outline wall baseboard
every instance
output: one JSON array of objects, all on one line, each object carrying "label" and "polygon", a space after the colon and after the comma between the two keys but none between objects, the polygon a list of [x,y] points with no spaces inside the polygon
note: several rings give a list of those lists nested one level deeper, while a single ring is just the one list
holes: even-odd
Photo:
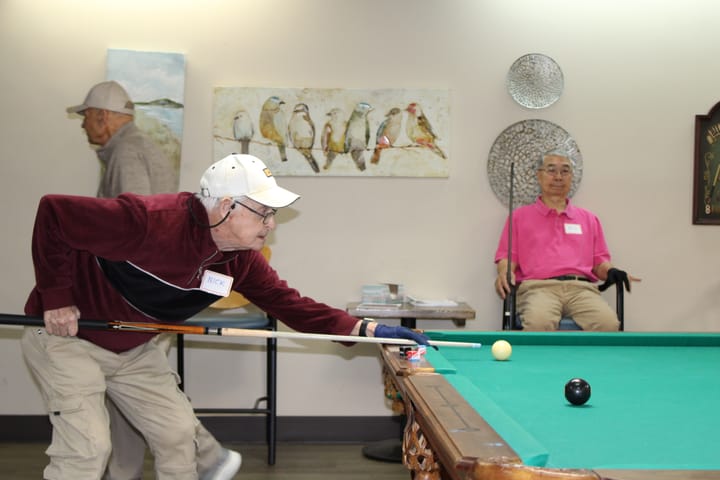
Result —
[{"label": "wall baseboard", "polygon": [[[401,439],[402,421],[400,416],[362,417],[329,416],[329,417],[284,416],[277,418],[277,442],[338,443],[356,443],[371,442],[393,438]],[[198,415],[205,427],[221,442],[260,443],[265,442],[265,418],[260,416]],[[0,442],[50,442],[51,426],[46,415],[0,415]]]}]

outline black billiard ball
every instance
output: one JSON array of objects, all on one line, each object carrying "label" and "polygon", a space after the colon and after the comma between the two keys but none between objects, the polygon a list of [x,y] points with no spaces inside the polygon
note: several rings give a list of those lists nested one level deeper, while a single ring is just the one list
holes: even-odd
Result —
[{"label": "black billiard ball", "polygon": [[587,402],[591,395],[591,388],[588,382],[581,378],[573,378],[566,383],[565,388],[565,397],[572,405],[581,405]]}]

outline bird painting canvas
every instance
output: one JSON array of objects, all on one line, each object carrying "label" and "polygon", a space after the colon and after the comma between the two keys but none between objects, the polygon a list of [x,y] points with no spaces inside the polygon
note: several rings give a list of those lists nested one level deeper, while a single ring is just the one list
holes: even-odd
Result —
[{"label": "bird painting canvas", "polygon": [[260,157],[277,176],[328,176],[448,177],[449,173],[450,145],[448,91],[439,89],[373,89],[367,90],[333,89],[241,87],[215,87],[213,102],[213,158],[217,160],[231,153],[247,153]]}]

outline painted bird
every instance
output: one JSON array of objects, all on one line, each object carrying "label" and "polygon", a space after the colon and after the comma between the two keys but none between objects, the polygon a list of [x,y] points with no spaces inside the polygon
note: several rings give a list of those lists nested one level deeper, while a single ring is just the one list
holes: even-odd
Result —
[{"label": "painted bird", "polygon": [[355,107],[347,123],[345,134],[345,152],[349,152],[359,171],[364,171],[366,168],[364,156],[364,152],[368,145],[370,134],[368,115],[372,108],[368,103],[360,102]]},{"label": "painted bird", "polygon": [[431,126],[428,120],[423,113],[419,104],[411,102],[405,110],[409,113],[406,125],[406,133],[412,142],[421,146],[428,148],[444,159],[447,158],[445,154],[436,144],[437,137],[433,131]]},{"label": "painted bird", "polygon": [[308,105],[299,102],[294,108],[288,124],[288,135],[292,144],[307,160],[314,172],[319,173],[319,168],[312,152],[315,136],[315,125],[310,117]]},{"label": "painted bird", "polygon": [[322,129],[321,142],[322,149],[326,157],[326,162],[322,169],[326,170],[330,168],[333,160],[339,154],[345,153],[345,137],[346,123],[342,117],[342,110],[338,108],[333,108],[326,114],[329,118]]},{"label": "painted bird", "polygon": [[277,145],[282,162],[287,161],[286,150],[286,139],[287,125],[284,113],[280,107],[286,103],[276,96],[270,96],[264,103],[261,110],[259,122],[259,128],[262,136]]},{"label": "painted bird", "polygon": [[394,145],[400,135],[402,119],[402,111],[398,107],[393,107],[386,115],[386,117],[380,125],[377,132],[376,139],[376,145],[371,160],[371,164],[377,164],[380,159],[381,151]]},{"label": "painted bird", "polygon": [[233,121],[233,131],[234,139],[241,143],[241,154],[249,154],[249,145],[254,133],[254,127],[250,116],[245,109],[241,109],[235,114]]}]

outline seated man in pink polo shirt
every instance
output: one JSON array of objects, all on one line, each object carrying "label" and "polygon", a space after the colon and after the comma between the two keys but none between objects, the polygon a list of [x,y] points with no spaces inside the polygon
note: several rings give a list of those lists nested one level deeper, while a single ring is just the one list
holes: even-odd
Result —
[{"label": "seated man in pink polo shirt", "polygon": [[[541,192],[535,203],[517,208],[512,214],[513,226],[510,285],[507,278],[508,260],[508,223],[506,222],[495,256],[498,274],[495,283],[496,290],[503,300],[517,284],[517,310],[525,330],[556,330],[562,317],[571,317],[584,330],[616,331],[620,327],[616,313],[600,295],[601,291],[620,281],[629,292],[630,282],[640,280],[613,266],[600,222],[594,214],[570,203],[568,196],[572,182],[573,164],[564,152],[554,151],[542,155],[538,162],[537,177]],[[594,283],[599,280],[605,282],[599,286]]]}]

